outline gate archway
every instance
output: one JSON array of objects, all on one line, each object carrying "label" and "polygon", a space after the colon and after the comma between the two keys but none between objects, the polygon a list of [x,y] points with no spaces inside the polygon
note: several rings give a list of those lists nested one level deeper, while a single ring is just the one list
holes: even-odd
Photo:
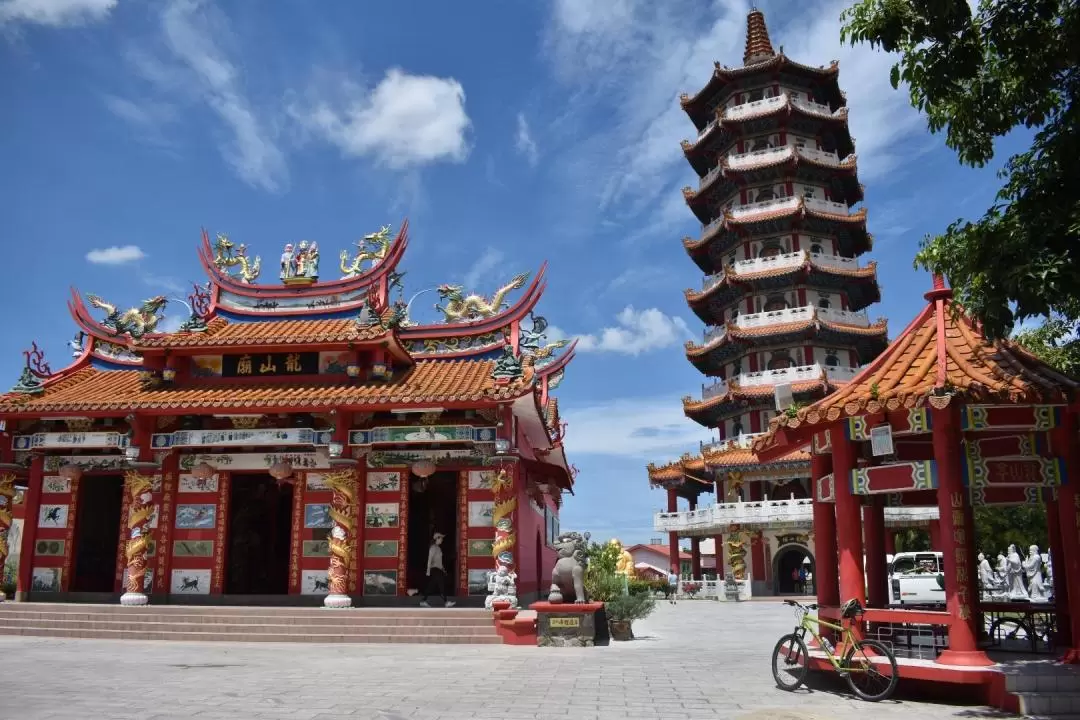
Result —
[{"label": "gate archway", "polygon": [[[812,580],[815,568],[814,559],[806,546],[796,543],[790,543],[779,547],[773,558],[773,564],[774,592],[779,595],[804,594],[809,594],[813,593]],[[806,582],[802,581],[793,576],[793,572],[798,573],[802,569],[806,570]]]}]

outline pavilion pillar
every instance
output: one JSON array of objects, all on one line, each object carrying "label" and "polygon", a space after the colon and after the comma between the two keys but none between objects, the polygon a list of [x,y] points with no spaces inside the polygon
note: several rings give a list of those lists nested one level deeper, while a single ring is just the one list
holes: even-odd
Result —
[{"label": "pavilion pillar", "polygon": [[[12,472],[0,471],[0,577],[2,577],[7,558],[11,550],[8,541],[13,520],[13,513],[16,475]],[[4,602],[6,598],[4,591],[0,588],[0,603]]]},{"label": "pavilion pillar", "polygon": [[838,582],[838,558],[836,524],[833,504],[822,499],[822,489],[819,484],[821,479],[832,471],[832,455],[811,455],[811,464],[813,506],[814,559],[813,570],[813,579],[818,605],[836,607],[840,604]]},{"label": "pavilion pillar", "polygon": [[[358,485],[357,472],[357,461],[340,457],[330,459],[332,471],[324,476],[324,481],[332,492],[330,515],[334,525],[328,539],[330,554],[328,572],[328,593],[323,600],[326,608],[349,608],[352,604],[349,589],[350,571],[355,572],[356,564],[358,515],[357,498]],[[343,453],[343,449],[348,447],[349,413],[336,413],[332,441],[335,445],[335,454]]]},{"label": "pavilion pillar", "polygon": [[723,534],[718,534],[713,536],[715,552],[715,559],[717,580],[722,581],[725,577],[724,555],[723,548]]},{"label": "pavilion pillar", "polygon": [[994,664],[978,646],[977,614],[973,608],[978,593],[973,584],[975,572],[973,553],[973,524],[972,511],[967,490],[963,485],[961,464],[964,456],[960,426],[960,402],[953,402],[942,409],[931,407],[933,450],[938,482],[939,534],[943,556],[944,577],[947,609],[951,619],[948,649],[941,653],[936,662],[942,664],[968,666],[988,666]]},{"label": "pavilion pillar", "polygon": [[932,519],[928,521],[928,530],[930,549],[934,551],[942,551],[941,538],[941,523],[940,519],[936,520]]},{"label": "pavilion pillar", "polygon": [[691,537],[691,578],[697,580],[701,578],[702,568],[701,560],[700,537]]},{"label": "pavilion pillar", "polygon": [[[670,571],[680,575],[678,533],[674,531],[669,531],[669,557]],[[677,512],[677,496],[674,487],[667,490],[668,498],[667,513],[673,513]]]},{"label": "pavilion pillar", "polygon": [[845,423],[831,429],[831,437],[835,495],[835,517],[838,551],[840,602],[856,599],[865,607],[866,601],[863,555],[861,499],[852,493],[851,476],[856,464],[855,444],[847,437],[847,424]]},{"label": "pavilion pillar", "polygon": [[1065,463],[1065,483],[1058,488],[1058,514],[1062,557],[1051,556],[1055,580],[1055,591],[1058,584],[1057,577],[1062,576],[1061,584],[1066,588],[1066,596],[1062,598],[1055,597],[1058,609],[1067,604],[1070,621],[1070,638],[1067,651],[1061,661],[1072,664],[1080,664],[1080,495],[1077,491],[1077,485],[1080,481],[1080,454],[1077,447],[1077,431],[1078,425],[1077,412],[1075,408],[1065,412],[1061,426],[1055,430],[1055,447],[1061,447],[1061,456]]},{"label": "pavilion pillar", "polygon": [[[36,453],[31,459],[23,505],[24,511],[23,515],[24,519],[17,583],[16,601],[28,601],[32,585],[32,572],[35,554],[35,548],[44,471],[44,456]],[[68,521],[73,522],[73,518]]]},{"label": "pavilion pillar", "polygon": [[884,500],[881,495],[869,496],[863,509],[867,594],[867,603],[869,607],[884,608],[888,606],[888,593],[886,567],[886,532],[884,518]]},{"label": "pavilion pillar", "polygon": [[[1056,623],[1057,635],[1055,639],[1055,645],[1068,647],[1071,639],[1071,616],[1068,605],[1068,591],[1064,572],[1053,572],[1053,595],[1055,599]],[[1064,558],[1064,550],[1061,532],[1059,495],[1056,491],[1053,498],[1046,501],[1046,509],[1047,525],[1051,563],[1055,563],[1055,558]]]},{"label": "pavilion pillar", "polygon": [[884,539],[885,543],[885,551],[886,555],[896,555],[896,533],[894,529],[886,528]]}]

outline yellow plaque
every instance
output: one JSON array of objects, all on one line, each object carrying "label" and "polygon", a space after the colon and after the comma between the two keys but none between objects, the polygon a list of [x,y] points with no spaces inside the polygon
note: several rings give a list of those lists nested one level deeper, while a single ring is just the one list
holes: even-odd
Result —
[{"label": "yellow plaque", "polygon": [[552,617],[549,622],[551,628],[575,628],[580,627],[580,617]]}]

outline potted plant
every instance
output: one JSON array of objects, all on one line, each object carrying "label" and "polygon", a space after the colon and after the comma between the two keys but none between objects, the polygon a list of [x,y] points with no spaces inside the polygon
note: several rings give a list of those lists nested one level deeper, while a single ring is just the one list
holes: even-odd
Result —
[{"label": "potted plant", "polygon": [[633,639],[632,622],[647,617],[655,608],[655,600],[650,594],[623,594],[615,597],[605,602],[605,609],[610,628],[612,639],[618,641],[627,641]]}]

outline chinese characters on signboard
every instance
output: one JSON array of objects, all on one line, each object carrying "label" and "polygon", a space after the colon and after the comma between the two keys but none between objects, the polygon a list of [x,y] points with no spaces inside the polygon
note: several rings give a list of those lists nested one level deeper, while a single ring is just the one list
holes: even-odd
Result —
[{"label": "chinese characters on signboard", "polygon": [[954,543],[954,575],[958,608],[957,612],[960,620],[969,620],[972,616],[970,604],[970,586],[971,568],[969,562],[969,541],[966,528],[963,492],[954,492],[950,494],[951,516],[951,530]]},{"label": "chinese characters on signboard", "polygon": [[233,355],[225,355],[222,359],[222,377],[262,377],[300,375],[314,375],[319,373],[319,352],[295,352],[293,353],[268,353]]}]

